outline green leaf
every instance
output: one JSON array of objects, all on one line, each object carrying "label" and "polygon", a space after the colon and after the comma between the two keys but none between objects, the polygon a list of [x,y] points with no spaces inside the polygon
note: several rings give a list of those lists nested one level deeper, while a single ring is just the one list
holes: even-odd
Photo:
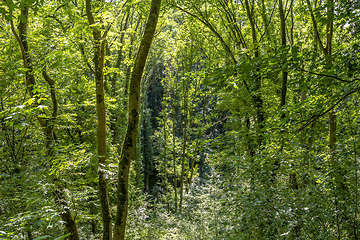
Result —
[{"label": "green leaf", "polygon": [[22,23],[26,23],[27,21],[27,20],[26,16],[23,15],[19,15],[19,19]]},{"label": "green leaf", "polygon": [[67,234],[62,236],[54,239],[55,240],[60,240],[65,238],[71,235],[71,233],[69,233]]},{"label": "green leaf", "polygon": [[38,240],[51,238],[51,236],[50,235],[46,235],[44,236],[38,237],[32,240]]}]

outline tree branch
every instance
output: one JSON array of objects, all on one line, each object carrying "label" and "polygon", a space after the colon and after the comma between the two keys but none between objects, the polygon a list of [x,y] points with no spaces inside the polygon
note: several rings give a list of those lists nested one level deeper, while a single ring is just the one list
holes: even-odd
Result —
[{"label": "tree branch", "polygon": [[329,112],[333,109],[344,100],[349,96],[354,93],[360,90],[360,87],[358,86],[357,86],[343,96],[335,103],[329,108],[323,112],[319,114],[312,116],[310,119],[303,121],[307,123],[305,123],[298,129],[295,131],[300,131],[304,129],[312,123]]},{"label": "tree branch", "polygon": [[359,78],[355,78],[352,80],[345,80],[339,77],[326,74],[321,73],[317,73],[310,71],[300,68],[297,68],[301,71],[309,73],[314,75],[326,77],[332,78],[338,80],[342,82],[351,83],[353,83],[355,81],[360,80]]}]

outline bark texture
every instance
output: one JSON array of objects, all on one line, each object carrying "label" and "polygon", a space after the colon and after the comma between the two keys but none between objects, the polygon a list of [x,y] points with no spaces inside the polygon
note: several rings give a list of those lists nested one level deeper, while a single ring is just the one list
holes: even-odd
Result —
[{"label": "bark texture", "polygon": [[128,194],[129,174],[129,170],[133,152],[136,142],[137,132],[139,124],[140,89],[140,85],[143,72],[149,51],[154,35],[159,15],[161,0],[152,0],[149,16],[146,24],[145,29],[135,61],[135,62],[131,77],[130,84],[128,116],[127,128],[121,151],[119,164],[117,194],[117,211],[113,235],[113,240],[123,240],[125,237],[125,232],[128,209]]},{"label": "bark texture", "polygon": [[89,25],[92,26],[94,55],[94,65],[96,88],[96,105],[98,122],[97,125],[97,139],[98,161],[98,185],[103,227],[103,233],[102,240],[112,240],[112,217],[110,211],[108,196],[107,177],[104,170],[106,163],[106,113],[104,97],[105,97],[104,88],[104,77],[103,73],[105,49],[105,41],[108,28],[103,35],[99,28],[93,26],[96,23],[92,11],[91,0],[86,0],[86,12]]},{"label": "bark texture", "polygon": [[[35,98],[34,91],[36,84],[36,80],[33,72],[32,61],[30,53],[27,35],[28,35],[28,25],[29,7],[24,4],[24,6],[21,10],[21,20],[18,26],[18,35],[11,20],[11,29],[18,42],[22,55],[24,68],[28,69],[25,74],[27,90],[31,98]],[[43,77],[50,87],[50,92],[52,103],[52,113],[49,118],[37,117],[37,119],[43,131],[45,138],[45,145],[47,157],[51,168],[52,158],[55,157],[54,147],[56,136],[54,130],[58,110],[58,106],[55,89],[55,82],[47,73],[45,68],[42,73]],[[54,184],[55,189],[53,193],[57,206],[59,209],[61,219],[64,223],[66,233],[70,233],[68,240],[80,240],[79,236],[77,226],[66,200],[64,189],[65,189],[58,177],[54,177],[52,180]],[[33,107],[37,107],[39,101],[33,101],[35,102]]]}]

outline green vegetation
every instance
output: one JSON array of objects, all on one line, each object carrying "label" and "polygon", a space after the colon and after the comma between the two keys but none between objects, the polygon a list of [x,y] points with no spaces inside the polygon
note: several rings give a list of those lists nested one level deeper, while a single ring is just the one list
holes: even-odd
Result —
[{"label": "green vegetation", "polygon": [[89,0],[1,0],[0,5],[0,239],[66,239],[70,240],[89,239],[118,240],[129,239],[228,239],[232,240],[249,239],[319,239],[360,240],[360,161],[359,154],[360,108],[359,101],[360,77],[360,2],[356,1],[230,0],[127,0],[111,1]]}]

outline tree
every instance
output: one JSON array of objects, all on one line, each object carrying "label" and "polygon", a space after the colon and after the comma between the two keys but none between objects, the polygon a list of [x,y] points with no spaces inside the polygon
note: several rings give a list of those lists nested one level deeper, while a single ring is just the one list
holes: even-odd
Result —
[{"label": "tree", "polygon": [[167,1],[160,18],[160,0],[147,1],[19,1],[0,1],[0,239],[101,239],[166,239],[170,238],[227,239],[359,239],[359,161],[358,157],[360,49],[359,44],[359,4],[355,2],[313,1],[295,1],[199,0]]},{"label": "tree", "polygon": [[160,11],[161,0],[152,0],[148,19],[146,24],[145,29],[135,61],[131,76],[130,87],[127,129],[122,146],[120,157],[118,175],[117,204],[117,212],[115,220],[113,239],[116,240],[124,239],[127,215],[128,211],[128,196],[129,170],[133,152],[133,149],[136,143],[137,130],[139,123],[140,86],[142,74],[145,66],[146,60],[154,35]]},{"label": "tree", "polygon": [[[97,150],[99,164],[98,167],[98,173],[99,195],[103,221],[103,240],[111,240],[112,228],[111,216],[108,195],[108,185],[104,170],[106,163],[106,111],[105,104],[104,81],[104,76],[103,72],[105,55],[105,51],[106,37],[110,28],[111,24],[109,24],[103,33],[96,25],[96,23],[93,13],[92,0],[86,0],[86,13],[89,25],[92,29],[93,38],[94,58],[93,57],[94,65],[94,71],[96,86],[96,105],[98,121],[97,128]],[[101,7],[102,1],[93,4],[97,7]],[[102,20],[100,16],[100,23]]]},{"label": "tree", "polygon": [[[55,148],[55,142],[56,136],[54,129],[56,123],[58,108],[58,106],[55,89],[55,82],[47,73],[46,68],[41,70],[43,76],[46,82],[49,84],[52,103],[52,112],[51,116],[46,116],[40,105],[40,96],[38,92],[33,64],[28,42],[29,3],[23,0],[20,4],[20,10],[18,32],[16,30],[13,23],[12,16],[10,22],[12,32],[16,38],[20,47],[23,60],[23,65],[25,69],[26,81],[27,89],[33,103],[33,107],[40,109],[40,114],[36,117],[39,123],[45,136],[45,144],[47,159],[50,166],[50,169],[53,168],[53,162],[56,157]],[[60,212],[61,217],[64,222],[67,233],[70,234],[69,239],[79,239],[77,226],[64,195],[64,189],[63,185],[57,176],[53,176],[52,179],[55,189],[53,193]]]}]

